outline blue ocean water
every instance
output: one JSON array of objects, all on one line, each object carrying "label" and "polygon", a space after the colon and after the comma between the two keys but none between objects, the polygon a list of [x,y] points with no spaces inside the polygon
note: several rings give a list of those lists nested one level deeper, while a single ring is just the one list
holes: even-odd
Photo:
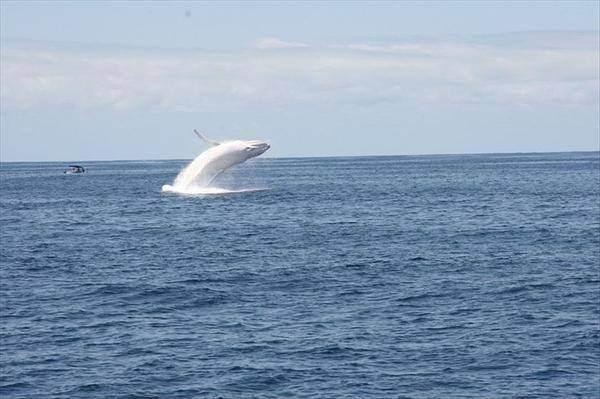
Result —
[{"label": "blue ocean water", "polygon": [[262,190],[220,195],[188,196],[161,193],[161,186],[170,183],[187,161],[86,162],[86,175],[62,175],[63,163],[5,163],[1,165],[0,228],[0,326],[1,398],[596,398],[600,397],[600,158],[598,152],[576,153],[280,159],[257,159],[223,176],[223,187]]}]

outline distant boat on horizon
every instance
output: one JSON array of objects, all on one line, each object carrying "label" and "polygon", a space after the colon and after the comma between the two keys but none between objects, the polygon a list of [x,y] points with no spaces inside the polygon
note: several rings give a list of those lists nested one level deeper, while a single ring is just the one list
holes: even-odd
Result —
[{"label": "distant boat on horizon", "polygon": [[69,165],[67,169],[62,173],[67,174],[81,174],[85,173],[85,169],[83,166],[77,165]]}]

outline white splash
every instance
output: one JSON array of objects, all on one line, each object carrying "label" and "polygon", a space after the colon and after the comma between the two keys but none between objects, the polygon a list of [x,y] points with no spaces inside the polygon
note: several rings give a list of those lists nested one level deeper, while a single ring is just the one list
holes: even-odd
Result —
[{"label": "white splash", "polygon": [[249,192],[262,191],[267,190],[264,188],[259,188],[237,189],[230,189],[215,187],[190,187],[187,189],[182,190],[170,185],[163,185],[162,190],[164,192],[174,193],[178,194],[187,195],[217,195]]},{"label": "white splash", "polygon": [[218,176],[226,170],[249,159],[259,156],[271,147],[265,142],[257,140],[247,141],[238,140],[225,142],[221,143],[209,140],[197,131],[194,132],[204,141],[213,146],[202,153],[180,172],[172,185],[164,185],[161,191],[184,194],[199,195],[232,193],[235,192],[256,191],[256,189],[247,190],[230,190],[214,187],[210,185]]}]

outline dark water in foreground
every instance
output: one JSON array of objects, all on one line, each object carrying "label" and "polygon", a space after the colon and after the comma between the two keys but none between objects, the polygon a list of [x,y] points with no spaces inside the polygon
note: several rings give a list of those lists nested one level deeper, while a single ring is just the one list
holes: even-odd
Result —
[{"label": "dark water in foreground", "polygon": [[237,188],[269,188],[263,191],[189,198],[160,192],[161,186],[171,182],[185,162],[90,162],[85,176],[62,176],[63,163],[4,163],[1,168],[1,251],[0,398],[314,398],[385,398],[600,397],[599,301],[600,297],[600,166],[598,153],[300,159],[261,159],[232,171],[222,184]]}]

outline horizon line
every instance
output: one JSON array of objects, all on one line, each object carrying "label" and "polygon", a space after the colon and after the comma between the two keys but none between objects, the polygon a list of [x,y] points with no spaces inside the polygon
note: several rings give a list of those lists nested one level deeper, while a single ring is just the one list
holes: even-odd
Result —
[{"label": "horizon line", "polygon": [[[478,152],[456,153],[437,153],[409,154],[349,155],[304,156],[263,157],[255,158],[258,159],[303,159],[326,158],[362,158],[385,157],[415,157],[438,156],[466,156],[489,155],[504,155],[519,154],[523,155],[532,154],[550,154],[573,153],[600,153],[600,148],[592,150],[578,150],[556,151],[528,151],[506,152]],[[83,160],[79,159],[63,160],[13,160],[5,161],[0,158],[0,164],[9,163],[39,163],[80,162],[144,162],[177,161],[189,161],[196,158],[157,158],[153,159],[143,158],[137,159],[105,159]]]}]

